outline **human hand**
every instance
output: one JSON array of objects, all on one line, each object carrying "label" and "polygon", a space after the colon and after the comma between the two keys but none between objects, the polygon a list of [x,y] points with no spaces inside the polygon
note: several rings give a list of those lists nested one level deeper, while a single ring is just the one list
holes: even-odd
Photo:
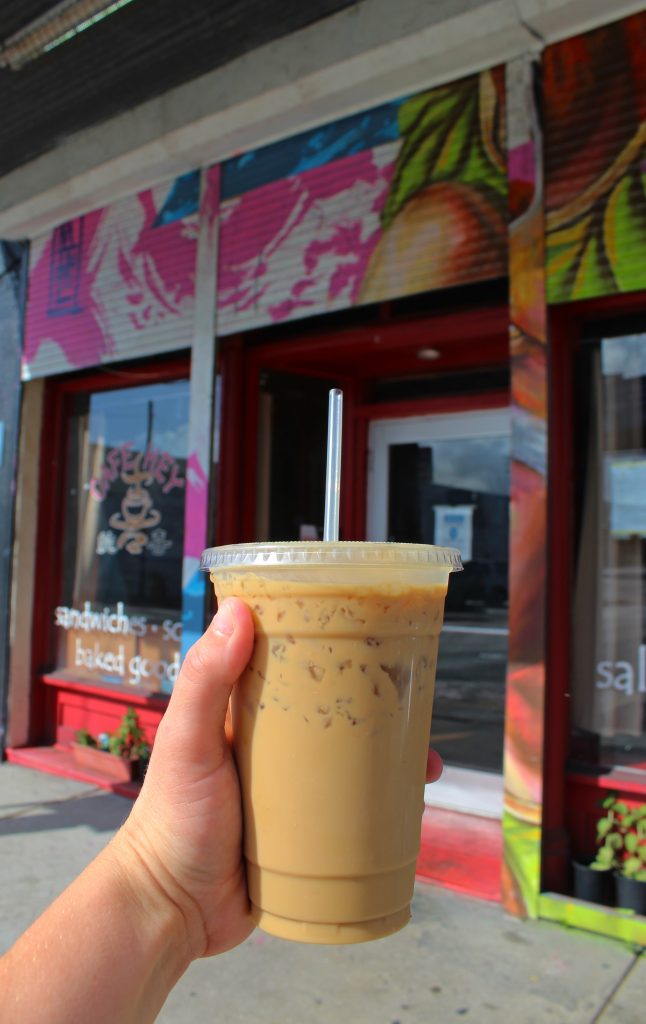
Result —
[{"label": "human hand", "polygon": [[[20,1024],[36,1024],[42,1020],[42,1007],[47,1004],[52,1024],[86,1021],[90,1002],[97,1024],[118,1019],[123,1024],[147,1024],[156,1018],[169,992],[193,959],[227,950],[245,939],[253,929],[242,861],[242,818],[239,785],[225,723],[230,693],[250,658],[253,644],[253,623],[247,607],[235,598],[226,600],[204,635],[188,653],[158,731],[146,781],[127,821],[103,851],[47,909],[0,960],[0,988],[3,993],[2,1007],[19,1007]],[[430,750],[427,765],[427,780],[439,777],[442,759]]]},{"label": "human hand", "polygon": [[240,601],[232,597],[223,602],[209,628],[187,653],[157,734],[144,785],[131,814],[117,838],[143,865],[150,884],[158,886],[157,896],[169,899],[180,911],[186,923],[192,957],[206,956],[227,950],[243,941],[253,929],[241,852],[242,822],[239,784],[230,744],[224,728],[230,692],[250,658],[253,644],[253,625],[249,609]]},{"label": "human hand", "polygon": [[[209,628],[188,653],[177,680],[167,710],[160,725],[142,791],[127,822],[117,838],[145,869],[145,880],[158,890],[151,895],[169,901],[179,910],[187,926],[192,957],[206,956],[227,950],[243,941],[255,927],[250,915],[241,850],[242,828],[240,790],[228,732],[227,711],[231,689],[249,661],[253,644],[253,623],[246,605],[232,597],[224,602]],[[426,782],[436,781],[442,773],[442,759],[433,749],[428,750]]]},{"label": "human hand", "polygon": [[0,959],[0,1019],[36,1024],[43,1020],[43,1006],[50,1024],[76,1024],[91,1017],[99,1024],[152,1024],[170,991],[194,958],[225,950],[242,941],[252,930],[241,850],[241,803],[236,770],[224,726],[230,692],[252,654],[253,626],[250,612],[238,599],[225,601],[208,629],[188,653],[158,731],[148,774],[131,814],[116,836]]}]

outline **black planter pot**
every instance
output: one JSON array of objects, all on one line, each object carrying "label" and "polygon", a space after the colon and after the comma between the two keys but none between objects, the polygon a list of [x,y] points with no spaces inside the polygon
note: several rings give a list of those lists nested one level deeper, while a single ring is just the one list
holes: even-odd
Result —
[{"label": "black planter pot", "polygon": [[623,909],[630,909],[641,915],[646,915],[646,881],[642,881],[619,874],[615,874],[616,898],[616,906]]},{"label": "black planter pot", "polygon": [[603,905],[612,905],[614,901],[614,882],[613,873],[609,870],[601,871],[590,868],[589,863],[573,861],[574,885],[574,894],[576,898]]}]

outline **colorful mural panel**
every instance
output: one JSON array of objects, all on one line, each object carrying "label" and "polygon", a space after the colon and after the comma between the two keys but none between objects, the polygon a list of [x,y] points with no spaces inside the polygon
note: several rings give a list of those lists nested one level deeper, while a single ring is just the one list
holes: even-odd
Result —
[{"label": "colorful mural panel", "polygon": [[547,506],[547,351],[543,230],[542,129],[535,100],[537,67],[530,59],[522,58],[507,65],[507,86],[510,99],[508,130],[509,143],[510,261],[510,342],[512,406],[509,637],[504,750],[504,858],[501,895],[507,909],[519,915],[537,915],[540,886],[540,855],[542,812],[545,679],[545,631]]},{"label": "colorful mural panel", "polygon": [[236,158],[223,164],[217,323],[221,334],[406,295],[506,275],[507,259],[504,75],[496,69],[416,95]]},{"label": "colorful mural panel", "polygon": [[191,343],[195,294],[195,270],[200,172],[196,171],[142,192],[58,226],[54,231],[33,243],[30,264],[28,302],[22,372],[25,379],[186,346]]},{"label": "colorful mural panel", "polygon": [[640,14],[547,48],[544,55],[545,152],[548,300],[553,303],[644,289],[646,280],[646,14]]}]

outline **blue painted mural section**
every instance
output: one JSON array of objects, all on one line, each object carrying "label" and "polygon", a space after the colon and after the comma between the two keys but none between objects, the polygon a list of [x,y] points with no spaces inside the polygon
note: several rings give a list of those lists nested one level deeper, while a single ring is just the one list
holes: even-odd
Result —
[{"label": "blue painted mural section", "polygon": [[198,212],[199,205],[200,183],[200,171],[196,170],[182,175],[175,179],[163,204],[154,222],[154,227],[160,227]]},{"label": "blue painted mural section", "polygon": [[[193,575],[187,585],[182,590],[182,626],[181,659],[183,661],[190,647],[197,641],[204,631],[204,615],[206,591],[206,585],[209,577],[198,569]],[[171,692],[172,686],[168,685],[164,692]]]},{"label": "blue painted mural section", "polygon": [[225,200],[272,182],[323,166],[328,163],[399,139],[398,112],[405,98],[382,105],[372,110],[345,118],[328,125],[302,133],[285,140],[249,152],[225,162],[221,170],[221,199]]}]

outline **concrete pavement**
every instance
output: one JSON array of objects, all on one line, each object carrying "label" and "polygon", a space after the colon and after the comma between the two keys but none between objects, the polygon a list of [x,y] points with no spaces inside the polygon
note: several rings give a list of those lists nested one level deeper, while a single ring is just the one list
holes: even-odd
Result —
[{"label": "concrete pavement", "polygon": [[[543,922],[521,922],[504,914],[500,907],[421,884],[416,887],[413,922],[399,934],[371,944],[346,947],[310,947],[277,940],[256,931],[243,946],[220,957],[193,964],[172,993],[158,1019],[164,1024],[225,1021],[229,1024],[423,1024],[442,1024],[461,1019],[479,1024],[642,1024],[646,1002],[646,960],[617,942]],[[0,767],[0,948],[2,952],[102,847],[128,814],[130,802],[91,786],[4,763]]]}]

